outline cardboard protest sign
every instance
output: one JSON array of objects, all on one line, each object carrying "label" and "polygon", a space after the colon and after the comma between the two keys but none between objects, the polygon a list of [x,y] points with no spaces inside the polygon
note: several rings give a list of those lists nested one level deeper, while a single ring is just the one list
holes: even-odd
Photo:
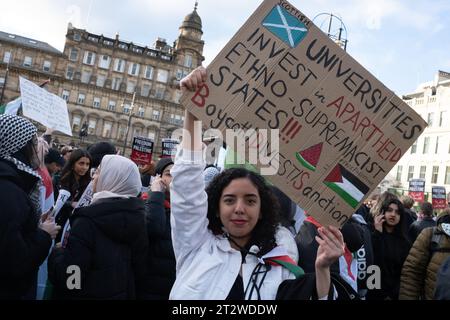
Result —
[{"label": "cardboard protest sign", "polygon": [[446,191],[445,187],[441,186],[432,186],[432,203],[433,209],[443,209],[447,208]]},{"label": "cardboard protest sign", "polygon": [[[200,120],[205,128],[219,129],[225,138],[229,128],[252,144],[260,132],[249,134],[252,129],[270,129],[271,138],[264,144],[257,143],[259,160],[253,165],[262,170],[268,167],[276,169],[275,174],[265,176],[308,213],[325,225],[342,226],[356,210],[365,197],[373,190],[423,131],[427,124],[421,117],[330,39],[301,12],[285,0],[265,0],[207,68],[208,78],[206,83],[193,93],[185,93],[181,103]],[[230,141],[226,141],[228,146],[235,149],[237,154],[245,156],[248,149],[243,152]],[[278,142],[280,147],[272,148]]]},{"label": "cardboard protest sign", "polygon": [[49,128],[59,131],[72,137],[72,133],[66,101],[58,96],[49,92],[30,81],[20,76],[20,88],[22,101],[23,115],[38,122]]},{"label": "cardboard protest sign", "polygon": [[145,165],[150,164],[152,157],[154,143],[152,139],[143,137],[134,137],[133,140],[132,148],[132,152],[130,158],[133,161],[138,164]]},{"label": "cardboard protest sign", "polygon": [[423,202],[424,200],[425,184],[425,180],[421,179],[413,179],[409,180],[409,196],[415,201],[419,202]]},{"label": "cardboard protest sign", "polygon": [[179,141],[174,139],[164,138],[166,139],[162,139],[162,151],[161,158],[174,157],[175,157],[178,144],[179,144]]}]

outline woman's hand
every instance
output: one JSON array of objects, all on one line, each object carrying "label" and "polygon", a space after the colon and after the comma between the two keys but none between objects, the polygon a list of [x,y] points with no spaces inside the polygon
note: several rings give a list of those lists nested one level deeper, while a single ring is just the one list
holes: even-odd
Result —
[{"label": "woman's hand", "polygon": [[200,66],[193,70],[193,71],[180,81],[180,84],[181,90],[186,91],[184,90],[196,91],[207,79],[206,69],[204,67]]},{"label": "woman's hand", "polygon": [[315,265],[316,269],[322,269],[329,268],[340,256],[344,254],[344,250],[345,246],[342,234],[336,227],[330,226],[328,227],[322,227],[318,228],[319,235],[315,237],[316,240],[319,244],[318,250],[317,252]]},{"label": "woman's hand", "polygon": [[330,267],[340,256],[344,254],[344,243],[342,233],[336,228],[332,226],[327,227],[322,227],[318,228],[319,235],[315,237],[316,240],[319,244],[315,262],[316,284],[317,295],[319,299],[327,299],[331,284]]},{"label": "woman's hand", "polygon": [[382,214],[378,214],[380,215],[375,216],[374,221],[374,225],[375,229],[381,233],[383,232],[383,224],[385,220],[384,215]]},{"label": "woman's hand", "polygon": [[61,227],[57,225],[56,224],[52,218],[49,218],[43,222],[38,227],[48,233],[51,237],[53,239],[55,239]]},{"label": "woman's hand", "polygon": [[[202,149],[202,128],[200,122],[196,122],[197,118],[186,109],[185,112],[184,129],[183,138],[181,143],[181,147],[186,150],[190,150],[201,151]],[[180,81],[180,86],[183,91],[188,91],[186,90],[194,91],[198,89],[207,79],[207,73],[204,67],[200,66],[195,69],[188,75]]]},{"label": "woman's hand", "polygon": [[153,181],[151,185],[151,191],[154,192],[165,192],[167,188],[167,187],[162,179],[160,175],[156,175],[156,176]]}]

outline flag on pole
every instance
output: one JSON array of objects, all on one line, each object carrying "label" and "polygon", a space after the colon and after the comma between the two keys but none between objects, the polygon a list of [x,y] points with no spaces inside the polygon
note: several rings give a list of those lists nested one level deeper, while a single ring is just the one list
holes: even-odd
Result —
[{"label": "flag on pole", "polygon": [[0,114],[12,114],[17,115],[18,111],[21,106],[22,100],[20,96],[19,97],[10,102],[5,105],[0,106]]}]

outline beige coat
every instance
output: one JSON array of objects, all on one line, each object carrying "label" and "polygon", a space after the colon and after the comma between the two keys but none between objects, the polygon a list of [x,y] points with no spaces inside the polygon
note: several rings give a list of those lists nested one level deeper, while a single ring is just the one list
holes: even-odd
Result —
[{"label": "beige coat", "polygon": [[[443,262],[450,254],[449,252],[435,252],[431,258],[430,245],[432,237],[433,228],[425,228],[420,234],[414,243],[403,266],[401,276],[399,299],[404,300],[418,300],[421,296],[424,299],[429,300],[433,299],[437,273],[440,266]],[[444,235],[438,248],[450,248],[450,238],[444,234]],[[442,231],[440,224],[437,228]]]}]

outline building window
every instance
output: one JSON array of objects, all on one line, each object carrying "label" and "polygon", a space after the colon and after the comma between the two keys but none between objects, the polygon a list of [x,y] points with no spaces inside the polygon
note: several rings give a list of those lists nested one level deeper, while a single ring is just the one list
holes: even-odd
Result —
[{"label": "building window", "polygon": [[185,57],[184,62],[184,66],[190,68],[192,68],[192,55],[187,54]]},{"label": "building window", "polygon": [[85,94],[79,93],[77,101],[77,103],[82,105],[83,103],[84,105],[85,99]]},{"label": "building window", "polygon": [[74,48],[71,48],[69,56],[69,60],[73,61],[77,61],[78,59],[78,49]]},{"label": "building window", "polygon": [[90,82],[91,76],[91,72],[83,71],[82,70],[81,81],[82,83],[89,84]]},{"label": "building window", "polygon": [[154,142],[155,138],[155,133],[154,131],[149,129],[148,132],[147,137],[153,140]]},{"label": "building window", "polygon": [[97,119],[91,119],[89,120],[88,129],[88,134],[91,135],[95,135],[95,132],[97,123]]},{"label": "building window", "polygon": [[120,43],[119,45],[119,49],[120,48],[124,50],[128,50],[128,45],[124,43]]},{"label": "building window", "polygon": [[416,140],[411,147],[411,154],[415,154],[417,151],[417,146],[418,140]]},{"label": "building window", "polygon": [[106,77],[107,76],[101,75],[97,75],[96,85],[99,87],[103,87],[105,83]]},{"label": "building window", "polygon": [[127,84],[126,92],[128,93],[132,93],[134,92],[136,87],[136,83],[132,81],[128,81]]},{"label": "building window", "polygon": [[426,173],[426,166],[420,166],[420,171],[419,178],[421,179],[425,179]]},{"label": "building window", "polygon": [[112,122],[108,121],[105,121],[104,123],[102,135],[103,137],[110,138],[112,129]]},{"label": "building window", "polygon": [[81,116],[77,115],[74,115],[72,121],[72,131],[77,132],[75,131],[79,131],[81,123]]},{"label": "building window", "polygon": [[439,146],[439,136],[436,137],[435,150],[435,154],[439,153],[438,152]]},{"label": "building window", "polygon": [[115,111],[116,107],[116,102],[111,100],[110,100],[108,104],[108,110],[111,111]]},{"label": "building window", "polygon": [[412,179],[413,179],[414,171],[414,166],[409,166],[408,169],[408,181]]},{"label": "building window", "polygon": [[151,85],[145,84],[142,87],[141,96],[148,97],[150,90],[151,87],[149,86]]},{"label": "building window", "polygon": [[157,81],[160,82],[167,83],[168,79],[169,72],[166,70],[159,69],[157,73]]},{"label": "building window", "polygon": [[153,110],[152,115],[152,119],[158,121],[159,121],[160,117],[160,111],[158,110]]},{"label": "building window", "polygon": [[48,72],[50,72],[51,64],[51,62],[46,60],[45,59],[43,66],[43,71]]},{"label": "building window", "polygon": [[7,51],[4,53],[3,62],[6,63],[10,63],[11,61],[11,52]]},{"label": "building window", "polygon": [[126,129],[127,128],[125,124],[119,124],[118,133],[118,137],[116,138],[120,141],[123,141],[125,139]]},{"label": "building window", "polygon": [[145,75],[144,77],[151,80],[153,77],[153,72],[154,68],[151,66],[146,66]]},{"label": "building window", "polygon": [[128,114],[129,114],[131,109],[131,105],[129,104],[123,104],[123,113]]},{"label": "building window", "polygon": [[402,172],[403,168],[404,167],[400,165],[398,166],[397,167],[396,180],[399,181],[401,181]]},{"label": "building window", "polygon": [[140,75],[139,74],[140,65],[136,63],[131,63],[129,66],[128,74],[131,75],[136,76]]},{"label": "building window", "polygon": [[25,56],[23,64],[23,66],[27,67],[31,67],[32,65],[32,57],[28,56]]},{"label": "building window", "polygon": [[73,80],[74,72],[74,68],[69,66],[68,65],[66,72],[66,79]]},{"label": "building window", "polygon": [[0,77],[0,87],[3,87],[5,84],[5,78],[4,77]]},{"label": "building window", "polygon": [[110,57],[106,55],[102,55],[100,59],[99,60],[99,68],[108,69],[109,69],[111,59]]},{"label": "building window", "polygon": [[142,133],[143,129],[139,127],[135,127],[134,130],[133,137],[138,137],[142,136]]},{"label": "building window", "polygon": [[140,117],[144,117],[145,113],[145,110],[141,105],[138,109],[138,116]]},{"label": "building window", "polygon": [[445,181],[444,183],[446,184],[450,184],[450,168],[448,165],[446,168]]},{"label": "building window", "polygon": [[175,95],[174,101],[175,103],[179,103],[183,93],[181,90],[176,90]]},{"label": "building window", "polygon": [[122,78],[113,78],[112,85],[112,89],[114,90],[118,90],[120,89],[121,81],[122,83]]},{"label": "building window", "polygon": [[62,95],[62,99],[63,99],[67,102],[69,101],[70,93],[71,92],[67,90],[63,90]]},{"label": "building window", "polygon": [[119,72],[123,72],[125,67],[125,60],[121,59],[115,59],[114,67],[114,71]]},{"label": "building window", "polygon": [[434,114],[435,113],[432,112],[428,113],[427,120],[428,125],[431,127],[433,126]]},{"label": "building window", "polygon": [[440,111],[439,127],[442,127],[445,123],[445,121],[447,117],[447,113],[446,111],[442,111],[441,113]]},{"label": "building window", "polygon": [[92,36],[88,36],[88,40],[94,42],[98,43],[99,39],[96,37]]},{"label": "building window", "polygon": [[165,87],[166,86],[161,85],[157,85],[156,89],[155,90],[155,98],[160,99],[164,99]]},{"label": "building window", "polygon": [[95,97],[94,97],[93,103],[93,107],[96,108],[100,108],[101,102],[101,98]]},{"label": "building window", "polygon": [[83,63],[89,65],[94,65],[95,61],[95,53],[88,51],[86,51],[84,56]]},{"label": "building window", "polygon": [[431,183],[432,183],[436,184],[438,179],[439,167],[440,166],[433,166],[432,169],[432,174]]},{"label": "building window", "polygon": [[429,150],[429,147],[430,137],[425,137],[424,140],[423,150],[423,154],[427,154]]},{"label": "building window", "polygon": [[79,33],[75,33],[73,37],[74,40],[77,41],[81,41],[81,35]]}]

